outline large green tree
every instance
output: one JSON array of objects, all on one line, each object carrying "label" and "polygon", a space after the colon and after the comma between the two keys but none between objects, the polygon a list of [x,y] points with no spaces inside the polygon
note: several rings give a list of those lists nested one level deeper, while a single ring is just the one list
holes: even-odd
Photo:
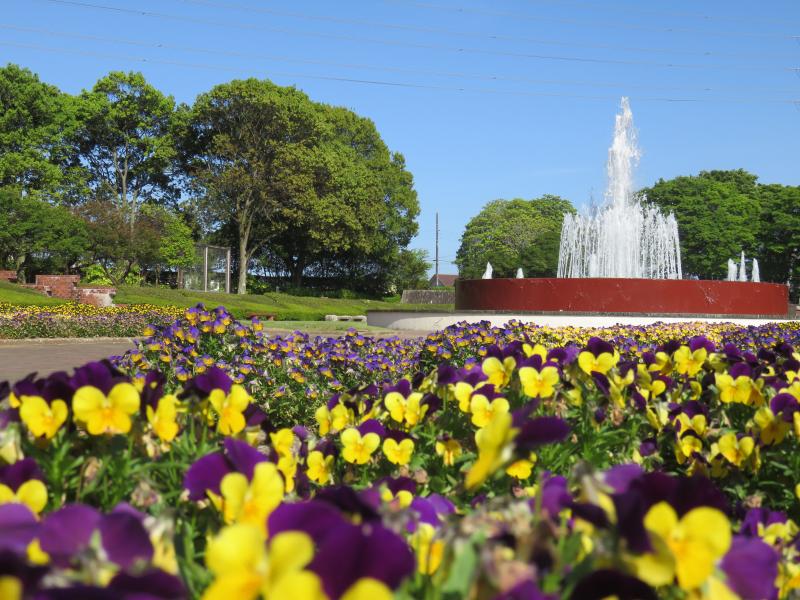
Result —
[{"label": "large green tree", "polygon": [[412,182],[401,155],[390,153],[372,122],[344,109],[316,103],[295,88],[284,88],[267,81],[251,79],[223,84],[197,98],[184,135],[184,164],[194,189],[220,232],[233,232],[238,252],[238,293],[245,293],[247,271],[254,253],[278,261],[275,269],[289,273],[292,284],[300,286],[307,271],[364,280],[386,271],[380,267],[414,236],[419,207]]},{"label": "large green tree", "polygon": [[355,283],[357,287],[377,293],[388,286],[392,264],[417,231],[416,219],[419,208],[411,174],[406,170],[403,156],[389,151],[372,121],[343,108],[314,104],[320,124],[321,136],[307,152],[295,154],[296,161],[276,177],[276,188],[286,225],[277,240],[277,246],[294,285],[301,285],[304,270],[324,268],[335,277]]},{"label": "large green tree", "polygon": [[648,202],[658,205],[662,210],[674,212],[678,223],[683,270],[684,274],[697,276],[702,279],[721,279],[726,276],[728,259],[737,258],[743,250],[750,257],[759,255],[762,208],[756,183],[756,177],[742,170],[730,171],[707,171],[695,176],[683,176],[668,180],[659,180],[654,186],[640,190]]},{"label": "large green tree", "polygon": [[540,198],[531,200],[516,199],[491,201],[474,217],[469,221],[462,236],[456,259],[460,277],[466,279],[479,278],[484,272],[487,262],[491,263],[496,277],[514,277],[518,268],[522,268],[526,277],[554,277],[557,269],[559,241],[564,215],[576,211],[569,201],[553,195],[546,195]]},{"label": "large green tree", "polygon": [[17,271],[20,280],[25,281],[29,270],[34,270],[38,267],[53,270],[67,271],[83,255],[89,244],[85,223],[65,207],[52,205],[34,196],[21,193],[17,187],[0,188],[0,267],[4,266]]},{"label": "large green tree", "polygon": [[293,174],[292,166],[305,160],[319,133],[319,123],[312,104],[306,95],[292,88],[282,88],[268,81],[249,79],[220,84],[197,98],[183,136],[183,162],[194,192],[202,196],[202,205],[216,226],[226,231],[235,231],[238,262],[238,293],[245,294],[248,267],[254,252],[273,240],[284,224],[285,212],[281,214],[277,189],[280,181],[287,187],[286,179]]},{"label": "large green tree", "polygon": [[140,207],[144,202],[159,203],[175,197],[176,190],[173,184],[172,171],[176,154],[173,134],[174,100],[149,84],[141,73],[112,72],[99,80],[90,91],[85,91],[79,96],[78,111],[79,127],[74,137],[77,163],[85,170],[95,199],[114,202],[129,232],[133,236]]},{"label": "large green tree", "polygon": [[760,263],[762,280],[781,283],[788,282],[794,298],[800,290],[800,186],[787,186],[776,184],[758,185],[758,195],[762,209],[757,253]]},{"label": "large green tree", "polygon": [[25,194],[40,194],[54,200],[75,192],[75,186],[81,182],[80,170],[66,166],[73,154],[69,140],[77,125],[74,98],[61,92],[54,86],[41,82],[37,76],[30,71],[12,63],[0,69],[0,186],[17,188]]}]

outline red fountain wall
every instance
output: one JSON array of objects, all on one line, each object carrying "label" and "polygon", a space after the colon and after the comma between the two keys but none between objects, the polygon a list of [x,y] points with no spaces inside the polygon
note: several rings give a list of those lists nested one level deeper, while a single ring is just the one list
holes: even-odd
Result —
[{"label": "red fountain wall", "polygon": [[599,313],[620,314],[751,316],[788,318],[788,287],[781,284],[698,280],[670,280],[603,278],[527,278],[523,279],[456,280],[455,310]]}]

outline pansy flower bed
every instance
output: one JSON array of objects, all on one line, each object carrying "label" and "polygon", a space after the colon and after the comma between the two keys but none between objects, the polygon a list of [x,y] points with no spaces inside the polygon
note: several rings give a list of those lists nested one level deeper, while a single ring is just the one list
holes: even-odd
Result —
[{"label": "pansy flower bed", "polygon": [[112,362],[96,363],[41,379],[31,377],[0,389],[3,410],[0,431],[0,596],[43,598],[423,598],[528,599],[559,598],[786,598],[800,591],[800,488],[800,360],[794,323],[743,330],[732,326],[620,328],[599,332],[544,330],[513,323],[504,328],[464,324],[417,341],[373,340],[351,332],[341,338],[267,337],[256,323],[239,324],[222,309],[196,307],[167,328],[152,328],[140,348]]},{"label": "pansy flower bed", "polygon": [[168,325],[183,314],[184,309],[177,307],[167,307],[148,305],[139,305],[100,307],[84,304],[70,303],[48,306],[22,306],[0,303],[0,339],[48,338],[73,337],[131,337],[140,335],[148,324]]}]

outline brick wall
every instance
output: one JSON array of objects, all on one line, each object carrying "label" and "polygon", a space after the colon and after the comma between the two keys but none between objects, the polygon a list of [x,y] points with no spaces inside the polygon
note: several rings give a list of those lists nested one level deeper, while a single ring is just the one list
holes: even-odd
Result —
[{"label": "brick wall", "polygon": [[17,281],[17,275],[16,271],[8,270],[0,270],[0,281],[15,282]]},{"label": "brick wall", "polygon": [[32,288],[51,296],[101,307],[113,305],[112,297],[116,294],[116,288],[104,286],[78,287],[80,276],[76,275],[37,275],[35,283],[26,285],[26,287]]}]

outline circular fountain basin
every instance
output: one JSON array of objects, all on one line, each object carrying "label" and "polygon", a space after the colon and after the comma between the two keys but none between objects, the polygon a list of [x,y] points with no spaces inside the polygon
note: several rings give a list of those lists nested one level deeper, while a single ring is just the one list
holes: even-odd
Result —
[{"label": "circular fountain basin", "polygon": [[439,330],[459,322],[487,321],[492,325],[500,326],[512,320],[552,327],[601,327],[617,325],[646,325],[658,322],[668,323],[687,322],[727,322],[743,325],[758,325],[794,317],[790,312],[787,287],[780,284],[719,281],[631,279],[623,278],[533,278],[519,279],[456,280],[455,310],[451,312],[432,312],[416,310],[381,310],[367,311],[369,325],[424,332]]},{"label": "circular fountain basin", "polygon": [[788,287],[781,284],[745,282],[669,279],[596,278],[526,278],[522,279],[496,279],[458,280],[456,284],[455,311],[502,311],[592,314],[735,318],[788,318]]}]

